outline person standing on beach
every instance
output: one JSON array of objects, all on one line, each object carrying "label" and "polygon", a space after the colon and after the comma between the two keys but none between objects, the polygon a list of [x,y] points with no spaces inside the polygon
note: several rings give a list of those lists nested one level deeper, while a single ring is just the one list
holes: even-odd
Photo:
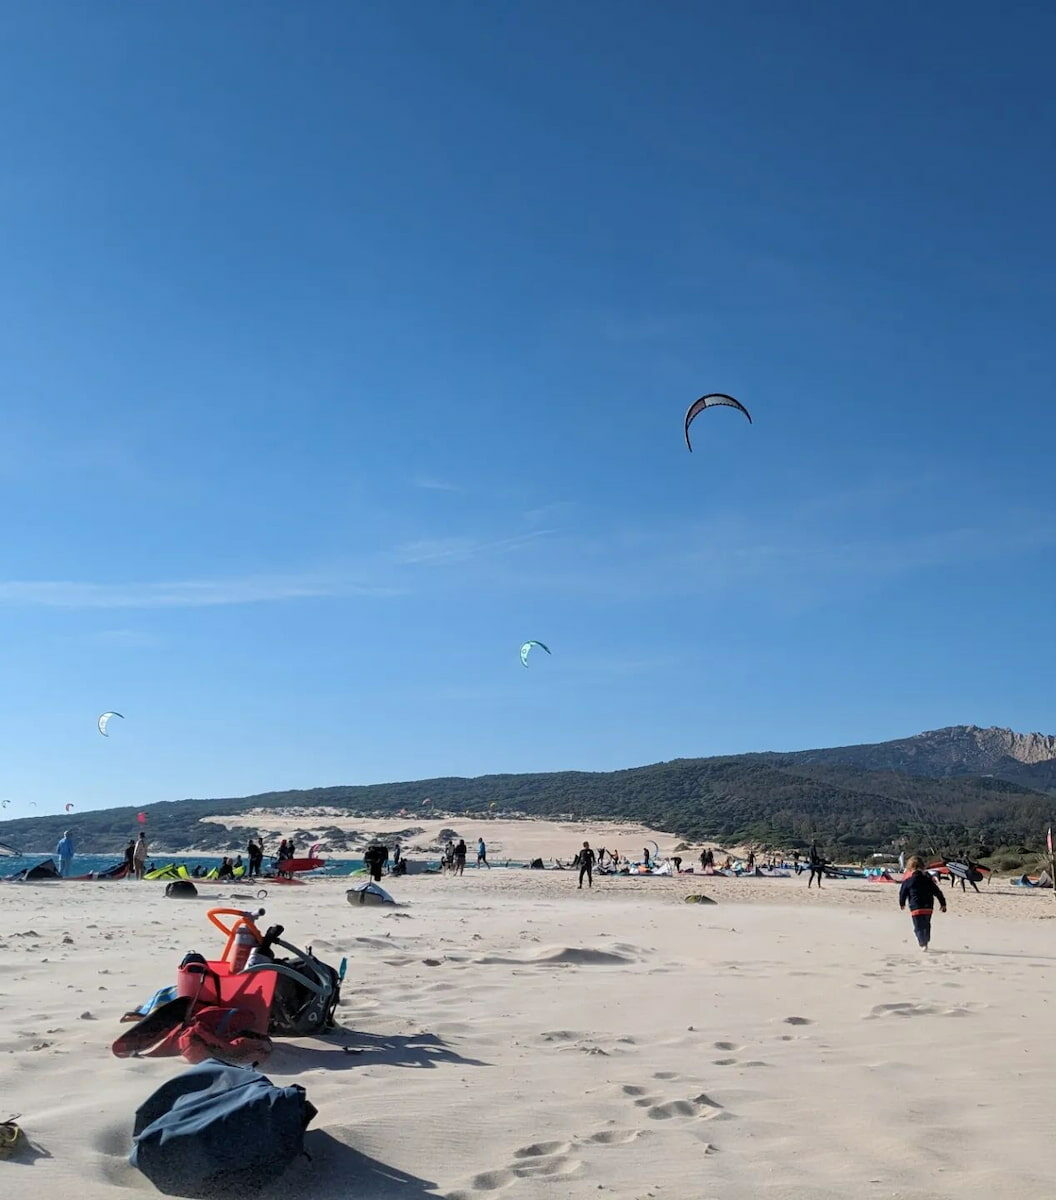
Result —
[{"label": "person standing on beach", "polygon": [[915,936],[922,951],[928,951],[931,934],[931,920],[934,909],[934,901],[937,900],[943,914],[947,911],[945,897],[932,876],[923,869],[923,860],[915,855],[908,860],[907,867],[909,873],[900,886],[899,906],[902,911],[909,907]]},{"label": "person standing on beach", "polygon": [[148,851],[148,845],[145,837],[145,833],[141,831],[135,843],[133,858],[135,877],[138,880],[142,880],[145,874]]},{"label": "person standing on beach", "polygon": [[460,838],[454,849],[454,871],[457,876],[461,876],[464,871],[467,854],[467,848],[464,839]]},{"label": "person standing on beach", "polygon": [[63,877],[69,877],[75,852],[75,848],[71,832],[66,830],[57,844],[55,853],[59,860],[60,872]]},{"label": "person standing on beach", "polygon": [[822,881],[824,872],[825,860],[819,853],[817,849],[816,843],[812,843],[809,861],[809,866],[808,889],[811,885],[816,877],[819,890],[822,888]]},{"label": "person standing on beach", "polygon": [[375,882],[380,882],[384,866],[389,857],[388,847],[376,842],[369,845],[364,852],[364,864],[368,868],[371,878]]},{"label": "person standing on beach", "polygon": [[135,877],[134,853],[135,851],[135,840],[130,838],[126,847],[123,855],[125,867],[125,879],[131,879]]},{"label": "person standing on beach", "polygon": [[588,842],[584,840],[583,847],[578,855],[579,865],[579,889],[582,890],[584,875],[587,879],[588,887],[592,889],[592,875],[595,858],[595,853],[590,847]]},{"label": "person standing on beach", "polygon": [[476,866],[479,868],[482,865],[490,869],[490,865],[487,861],[486,849],[486,845],[482,837],[478,838]]}]

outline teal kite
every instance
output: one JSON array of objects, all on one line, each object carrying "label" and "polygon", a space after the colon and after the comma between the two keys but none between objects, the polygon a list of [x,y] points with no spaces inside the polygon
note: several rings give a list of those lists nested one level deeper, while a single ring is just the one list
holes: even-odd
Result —
[{"label": "teal kite", "polygon": [[520,658],[523,666],[528,668],[528,659],[530,651],[532,647],[538,647],[543,650],[549,655],[551,654],[549,648],[541,642],[536,640],[528,640],[520,647]]}]

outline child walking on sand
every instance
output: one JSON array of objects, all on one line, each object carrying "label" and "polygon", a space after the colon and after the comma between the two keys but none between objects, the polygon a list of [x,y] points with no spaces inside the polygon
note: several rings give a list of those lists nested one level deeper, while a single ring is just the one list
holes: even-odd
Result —
[{"label": "child walking on sand", "polygon": [[909,873],[900,886],[899,905],[902,910],[909,906],[915,936],[922,951],[928,951],[931,933],[931,920],[934,909],[934,900],[938,901],[941,912],[946,913],[946,899],[932,876],[924,871],[922,858],[914,856],[909,859],[907,866]]}]

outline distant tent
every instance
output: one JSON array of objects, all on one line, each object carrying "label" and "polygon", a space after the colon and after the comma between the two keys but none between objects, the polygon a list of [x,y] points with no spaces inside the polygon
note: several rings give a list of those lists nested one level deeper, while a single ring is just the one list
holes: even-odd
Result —
[{"label": "distant tent", "polygon": [[367,882],[349,889],[346,893],[346,898],[351,905],[395,905],[395,900],[382,888],[374,882]]}]

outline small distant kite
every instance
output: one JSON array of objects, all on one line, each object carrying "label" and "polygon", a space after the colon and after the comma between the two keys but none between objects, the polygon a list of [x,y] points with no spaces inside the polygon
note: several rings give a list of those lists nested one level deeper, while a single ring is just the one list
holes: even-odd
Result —
[{"label": "small distant kite", "polygon": [[67,803],[64,807],[64,811],[67,813],[72,812],[75,806],[71,803]]},{"label": "small distant kite", "polygon": [[146,824],[148,820],[148,816],[146,812],[141,812],[137,814],[137,819],[138,823],[142,824]]},{"label": "small distant kite", "polygon": [[118,712],[108,711],[100,715],[97,722],[98,729],[101,735],[108,736],[107,729],[110,720],[116,717],[124,720],[123,715]]},{"label": "small distant kite", "polygon": [[529,653],[533,647],[538,647],[547,653],[547,655],[551,655],[549,648],[541,642],[536,640],[530,640],[521,645],[520,652],[520,658],[523,666],[527,668],[528,664]]},{"label": "small distant kite", "polygon": [[700,412],[707,408],[725,406],[734,408],[742,412],[752,424],[751,415],[745,407],[737,400],[731,396],[720,393],[714,393],[705,395],[692,403],[687,410],[685,418],[685,438],[688,450],[693,451],[690,439],[690,425]]}]

